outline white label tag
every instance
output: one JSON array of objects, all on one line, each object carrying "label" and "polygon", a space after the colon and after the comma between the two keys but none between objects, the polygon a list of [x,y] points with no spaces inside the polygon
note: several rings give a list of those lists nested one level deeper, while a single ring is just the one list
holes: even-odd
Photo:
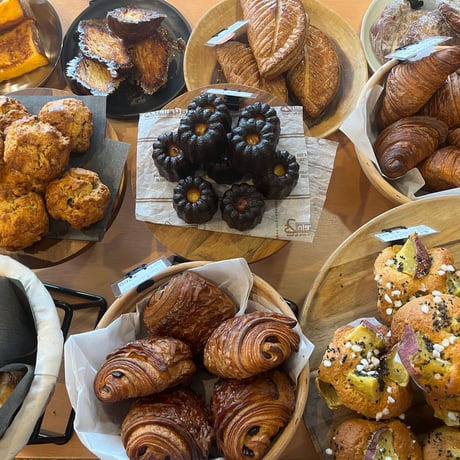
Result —
[{"label": "white label tag", "polygon": [[249,21],[247,20],[241,20],[236,22],[230,26],[220,31],[211,37],[205,44],[205,45],[213,47],[217,45],[222,44],[240,35],[246,31],[246,27]]},{"label": "white label tag", "polygon": [[417,60],[423,57],[430,55],[434,51],[436,46],[452,38],[451,37],[445,36],[438,36],[434,37],[429,37],[424,39],[419,42],[407,45],[403,47],[397,49],[391,53],[385,56],[388,58],[392,58],[397,59],[401,61],[408,60]]},{"label": "white label tag", "polygon": [[162,257],[149,264],[143,264],[129,272],[126,276],[116,283],[112,284],[112,290],[115,296],[118,297],[131,289],[138,287],[139,285],[152,278],[160,272],[172,264],[166,257]]},{"label": "white label tag", "polygon": [[374,234],[375,237],[384,242],[388,242],[407,239],[411,234],[416,233],[421,236],[431,234],[438,233],[438,231],[428,226],[424,225],[417,225],[419,226],[407,227],[397,227],[382,231],[382,232]]}]

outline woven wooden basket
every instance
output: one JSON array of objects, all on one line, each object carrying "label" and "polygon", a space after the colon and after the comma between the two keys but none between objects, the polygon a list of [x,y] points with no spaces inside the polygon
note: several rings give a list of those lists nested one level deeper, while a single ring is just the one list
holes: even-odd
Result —
[{"label": "woven wooden basket", "polygon": [[[115,300],[101,319],[97,327],[98,329],[106,327],[122,314],[133,312],[137,304],[146,298],[150,297],[154,290],[166,282],[173,276],[189,269],[203,266],[210,262],[198,261],[169,266],[155,277],[155,283],[139,293],[137,289],[132,289]],[[298,379],[296,390],[296,404],[293,416],[288,424],[274,442],[269,452],[264,458],[270,460],[281,458],[283,452],[289,444],[296,431],[298,425],[302,418],[307,399],[309,382],[309,367],[307,364],[301,373]],[[250,297],[261,297],[267,302],[280,310],[285,314],[294,317],[295,316],[290,307],[279,293],[273,287],[256,275],[253,275],[253,285]]]},{"label": "woven wooden basket", "polygon": [[[359,318],[377,316],[377,289],[373,273],[373,264],[378,254],[390,244],[377,239],[374,235],[388,229],[400,227],[410,228],[425,225],[438,232],[421,236],[423,243],[428,247],[445,247],[451,251],[458,267],[460,263],[460,244],[458,224],[458,212],[460,208],[460,196],[452,195],[413,201],[399,206],[384,213],[370,221],[352,234],[332,253],[319,272],[305,301],[300,322],[303,331],[316,346],[310,358],[310,367],[313,375],[318,368],[325,350],[337,328]],[[329,446],[330,432],[334,416],[317,394],[312,383],[308,399],[309,403],[307,408],[305,422],[319,453]]]}]

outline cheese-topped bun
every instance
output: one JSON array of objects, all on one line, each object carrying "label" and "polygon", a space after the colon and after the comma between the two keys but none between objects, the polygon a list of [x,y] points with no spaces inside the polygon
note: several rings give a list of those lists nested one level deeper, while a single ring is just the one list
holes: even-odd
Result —
[{"label": "cheese-topped bun", "polygon": [[[422,450],[416,438],[410,429],[401,421],[397,419],[381,422],[355,417],[353,417],[340,423],[333,431],[331,442],[330,454],[337,460],[366,459],[384,458],[392,459],[396,458],[408,460],[422,460]],[[376,454],[385,453],[381,457]]]},{"label": "cheese-topped bun", "polygon": [[423,459],[426,460],[452,459],[456,459],[460,458],[460,429],[456,428],[443,426],[435,429],[428,434],[423,443]]},{"label": "cheese-topped bun", "polygon": [[336,409],[341,406],[345,406],[367,417],[378,420],[384,420],[401,415],[410,407],[413,397],[409,375],[396,356],[396,347],[391,348],[389,344],[388,328],[374,320],[361,320],[358,325],[346,325],[337,329],[322,359],[315,382],[320,394],[330,409]]},{"label": "cheese-topped bun", "polygon": [[450,294],[435,293],[414,299],[407,303],[394,315],[391,327],[392,340],[398,343],[398,354],[402,363],[416,383],[425,391],[429,392],[432,397],[439,398],[454,397],[460,393],[460,298]]}]

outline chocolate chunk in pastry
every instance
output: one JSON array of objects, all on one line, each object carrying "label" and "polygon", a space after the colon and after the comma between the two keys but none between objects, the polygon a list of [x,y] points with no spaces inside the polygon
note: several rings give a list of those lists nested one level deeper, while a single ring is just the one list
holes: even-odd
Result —
[{"label": "chocolate chunk in pastry", "polygon": [[214,433],[209,412],[200,397],[189,388],[180,387],[135,400],[122,423],[121,432],[121,438],[129,459],[189,459],[204,460],[208,459],[214,437]]},{"label": "chocolate chunk in pastry", "polygon": [[[420,240],[419,236],[412,234],[406,241],[404,245],[393,245],[383,249],[374,262],[374,278],[376,282],[378,291],[377,306],[381,318],[390,323],[395,313],[406,303],[413,298],[422,296],[435,291],[450,293],[455,291],[455,280],[457,276],[452,253],[446,248],[438,247],[426,248]],[[429,263],[422,271],[419,267],[423,264],[422,259]]]},{"label": "chocolate chunk in pastry", "polygon": [[401,415],[411,406],[413,395],[409,374],[397,359],[396,348],[390,346],[388,335],[389,329],[384,325],[366,320],[361,320],[358,325],[348,325],[340,326],[336,331],[322,358],[315,381],[316,386],[321,396],[331,410],[344,406],[369,418],[380,420],[387,420]]},{"label": "chocolate chunk in pastry", "polygon": [[238,307],[232,298],[225,292],[213,283],[192,271],[185,271],[172,277],[166,284],[154,291],[142,312],[142,318],[145,325],[150,334],[175,337],[183,341],[189,345],[194,355],[201,355],[207,340],[213,331],[220,323],[236,314]]},{"label": "chocolate chunk in pastry", "polygon": [[[352,417],[342,422],[334,428],[331,441],[331,448],[335,460],[390,458],[396,458],[408,460],[422,460],[422,451],[415,435],[402,421],[395,419],[383,422],[379,422],[357,417]],[[380,453],[384,454],[381,458],[378,454]]]},{"label": "chocolate chunk in pastry", "polygon": [[293,385],[289,378],[280,368],[272,370],[244,380],[230,379],[219,379],[215,384],[212,395],[211,408],[213,414],[217,445],[222,454],[226,458],[234,460],[257,460],[263,458],[269,450],[273,439],[288,423],[293,413],[295,405],[295,395]]},{"label": "chocolate chunk in pastry", "polygon": [[215,329],[209,338],[204,349],[203,360],[208,371],[220,377],[227,378],[243,379],[271,369],[283,363],[293,352],[298,350],[300,342],[300,337],[293,329],[297,323],[295,319],[283,314],[258,311],[237,316],[227,320]]},{"label": "chocolate chunk in pastry", "polygon": [[128,343],[118,348],[108,355],[98,370],[94,380],[94,391],[98,399],[104,402],[114,402],[156,393],[188,381],[196,370],[189,347],[177,339],[166,337],[153,337],[151,338],[139,339]]}]

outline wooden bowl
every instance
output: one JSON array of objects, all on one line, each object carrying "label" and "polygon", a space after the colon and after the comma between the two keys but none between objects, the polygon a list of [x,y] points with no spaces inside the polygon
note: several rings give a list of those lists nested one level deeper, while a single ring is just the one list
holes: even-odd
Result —
[{"label": "wooden bowl", "polygon": [[[342,71],[342,80],[339,95],[318,121],[315,125],[309,125],[310,132],[313,137],[325,137],[335,131],[354,108],[360,92],[368,77],[367,63],[359,37],[353,28],[337,14],[319,1],[313,0],[303,0],[307,12],[310,18],[310,22],[326,33],[333,42],[339,55]],[[193,30],[188,41],[184,58],[184,78],[188,90],[192,90],[212,84],[223,82],[216,80],[215,72],[217,64],[214,48],[204,45],[213,35],[237,21],[243,19],[241,7],[238,0],[223,0],[203,15]]]},{"label": "wooden bowl", "polygon": [[[97,329],[106,327],[122,314],[133,312],[137,304],[144,299],[150,297],[155,289],[163,284],[173,276],[188,269],[200,267],[210,262],[196,261],[171,266],[156,275],[154,283],[145,290],[141,291],[135,288],[127,292],[113,302],[99,322]],[[298,425],[302,418],[307,399],[309,380],[309,366],[307,365],[301,373],[298,379],[296,390],[296,403],[294,413],[290,421],[279,436],[278,435],[270,450],[264,458],[264,460],[272,460],[280,458],[281,454],[289,444],[295,433]],[[271,286],[257,275],[253,275],[253,286],[251,291],[250,298],[262,298],[270,304],[278,308],[283,313],[290,316],[295,317],[294,313],[290,307],[278,292]]]},{"label": "wooden bowl", "polygon": [[[420,236],[426,247],[445,247],[451,251],[458,265],[460,264],[460,241],[458,237],[457,213],[453,210],[460,210],[460,195],[451,195],[408,202],[390,210],[373,219],[349,236],[330,256],[321,269],[313,284],[304,304],[300,321],[303,332],[314,344],[315,348],[310,358],[311,378],[313,379],[326,349],[336,329],[340,326],[362,317],[377,317],[377,288],[373,273],[373,264],[378,254],[390,244],[377,239],[374,235],[385,229],[426,225],[436,230],[437,233]],[[336,421],[348,413],[339,409],[335,413],[327,408],[312,384],[309,391],[305,422],[319,454],[324,452],[330,442],[331,428]],[[433,418],[423,417],[422,410],[415,413],[407,412],[407,421],[419,430],[418,434],[423,434],[433,422]]]}]

